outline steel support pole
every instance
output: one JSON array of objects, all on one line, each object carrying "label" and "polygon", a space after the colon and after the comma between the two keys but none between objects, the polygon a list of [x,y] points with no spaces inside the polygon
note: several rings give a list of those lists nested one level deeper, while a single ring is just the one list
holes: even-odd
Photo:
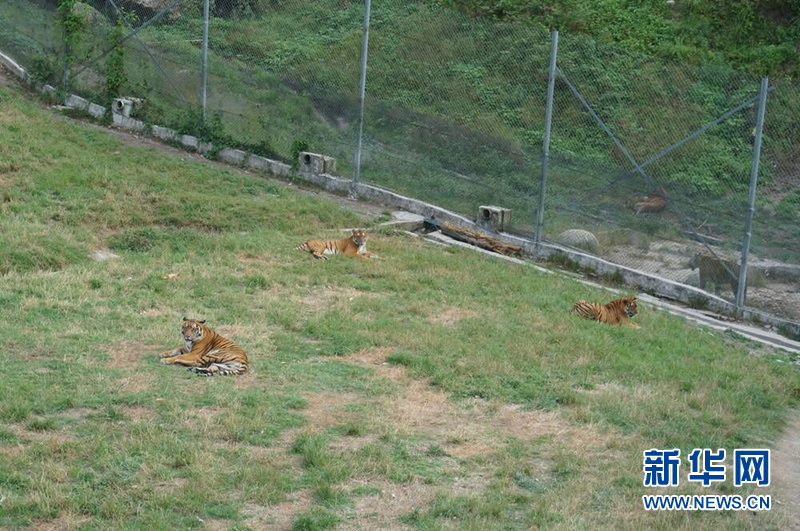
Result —
[{"label": "steel support pole", "polygon": [[536,245],[541,244],[541,233],[544,220],[544,202],[548,162],[550,138],[554,92],[554,87],[556,75],[556,67],[558,40],[558,31],[553,29],[551,39],[551,48],[547,94],[544,135],[541,164],[541,176],[540,181],[538,203],[536,225],[534,240]]},{"label": "steel support pole", "polygon": [[749,188],[748,202],[742,246],[741,261],[736,298],[736,307],[741,310],[744,305],[744,299],[746,286],[747,268],[752,232],[752,224],[754,216],[756,190],[760,159],[763,129],[768,88],[768,78],[764,77],[761,81],[757,119]]},{"label": "steel support pole", "polygon": [[365,10],[363,26],[360,73],[359,96],[359,106],[357,142],[354,157],[354,171],[351,190],[351,196],[355,197],[357,195],[356,190],[359,181],[364,115],[365,91],[366,85],[367,65],[368,49],[369,31],[371,7],[371,0],[365,0]]},{"label": "steel support pole", "polygon": [[65,40],[65,55],[64,60],[63,79],[63,83],[65,98],[69,91],[69,74],[70,52],[71,54],[70,48],[67,42]]},{"label": "steel support pole", "polygon": [[205,122],[206,112],[207,88],[208,47],[209,23],[209,6],[210,0],[204,0],[203,21],[202,55],[201,72],[201,84],[200,97],[202,118]]}]

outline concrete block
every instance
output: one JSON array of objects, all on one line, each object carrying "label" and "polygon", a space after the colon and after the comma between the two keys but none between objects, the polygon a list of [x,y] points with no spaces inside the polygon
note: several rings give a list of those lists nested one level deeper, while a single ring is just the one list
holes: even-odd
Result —
[{"label": "concrete block", "polygon": [[181,135],[179,142],[185,146],[197,149],[199,144],[197,138],[193,136],[189,135]]},{"label": "concrete block", "polygon": [[176,140],[178,134],[174,130],[164,127],[154,125],[152,128],[152,133],[155,137],[166,140]]},{"label": "concrete block", "polygon": [[220,151],[219,155],[219,159],[230,164],[240,165],[244,165],[248,155],[249,154],[245,152],[237,149],[225,148]]},{"label": "concrete block", "polygon": [[88,110],[89,106],[89,102],[85,99],[81,97],[74,94],[69,94],[65,100],[65,106],[75,109],[84,110]]},{"label": "concrete block", "polygon": [[0,53],[0,63],[11,71],[11,73],[21,79],[26,79],[27,75],[26,70],[21,66],[13,59],[9,56],[2,53]]},{"label": "concrete block", "polygon": [[106,109],[102,106],[94,103],[90,103],[88,108],[88,112],[94,117],[100,119],[105,115]]},{"label": "concrete block", "polygon": [[494,206],[479,206],[477,220],[477,225],[486,229],[501,232],[510,228],[511,224],[511,209]]},{"label": "concrete block", "polygon": [[266,172],[270,171],[270,165],[271,161],[267,158],[256,155],[250,154],[247,160],[247,165],[251,168],[262,171]]},{"label": "concrete block", "polygon": [[287,177],[291,175],[292,169],[290,165],[278,161],[270,160],[270,172],[275,175],[280,176]]},{"label": "concrete block", "polygon": [[136,120],[116,113],[112,113],[114,125],[124,129],[128,129],[138,131],[142,131],[146,125],[142,121]]},{"label": "concrete block", "polygon": [[336,159],[324,155],[306,152],[300,152],[298,162],[300,171],[313,174],[332,174],[335,172],[336,164]]}]

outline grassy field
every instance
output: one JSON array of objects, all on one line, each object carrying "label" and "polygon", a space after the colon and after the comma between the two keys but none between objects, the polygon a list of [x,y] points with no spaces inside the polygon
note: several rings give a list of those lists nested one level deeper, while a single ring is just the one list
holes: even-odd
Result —
[{"label": "grassy field", "polygon": [[[687,325],[683,320],[645,307],[638,318],[641,330],[601,326],[569,315],[573,300],[608,298],[574,281],[388,232],[374,231],[370,246],[382,259],[316,261],[292,248],[311,236],[338,236],[345,227],[374,225],[331,200],[297,192],[264,179],[127,144],[101,130],[53,116],[11,90],[0,88],[0,317],[3,323],[0,382],[0,528],[61,524],[68,529],[455,529],[781,529],[781,509],[762,514],[648,513],[642,509],[642,450],[654,447],[704,448],[771,447],[800,395],[800,373],[777,354],[752,355],[748,344]],[[180,344],[178,329],[183,315],[207,319],[210,326],[241,344],[250,355],[252,371],[243,377],[203,379],[159,363],[156,353]],[[121,257],[95,263],[88,254],[108,247]],[[730,481],[703,491],[733,493]],[[701,492],[684,480],[675,493]]]}]

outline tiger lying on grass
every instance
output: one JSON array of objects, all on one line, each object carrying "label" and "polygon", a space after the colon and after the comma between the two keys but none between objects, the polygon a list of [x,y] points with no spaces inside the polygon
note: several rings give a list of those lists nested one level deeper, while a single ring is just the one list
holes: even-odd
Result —
[{"label": "tiger lying on grass", "polygon": [[310,240],[295,249],[310,252],[316,259],[326,259],[331,255],[343,254],[350,257],[369,258],[378,258],[377,255],[370,253],[366,250],[366,244],[368,239],[368,235],[365,231],[358,229],[353,229],[351,236],[345,239]]},{"label": "tiger lying on grass", "polygon": [[190,320],[184,317],[181,327],[181,331],[184,341],[184,347],[161,353],[161,362],[167,364],[177,364],[189,367],[191,371],[203,376],[243,374],[248,368],[248,358],[242,348],[205,326],[205,320]]},{"label": "tiger lying on grass", "polygon": [[591,303],[584,300],[580,300],[575,303],[572,310],[580,316],[589,319],[608,324],[619,324],[635,328],[641,328],[629,320],[638,313],[637,299],[634,297],[627,297],[614,300],[604,305],[597,303]]}]

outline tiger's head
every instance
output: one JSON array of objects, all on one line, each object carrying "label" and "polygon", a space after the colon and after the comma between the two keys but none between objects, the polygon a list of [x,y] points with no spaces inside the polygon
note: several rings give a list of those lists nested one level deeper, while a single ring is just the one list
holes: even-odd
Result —
[{"label": "tiger's head", "polygon": [[368,239],[368,235],[364,230],[358,229],[352,229],[352,238],[355,245],[360,247],[366,243]]},{"label": "tiger's head", "polygon": [[638,314],[638,306],[636,297],[625,297],[620,300],[623,310],[629,319],[633,317]]},{"label": "tiger's head", "polygon": [[688,264],[688,267],[692,270],[696,270],[699,266],[699,260],[700,254],[698,253],[693,256],[690,260]]},{"label": "tiger's head", "polygon": [[194,320],[184,317],[181,326],[181,331],[186,349],[190,351],[193,345],[201,340],[208,330],[204,323],[207,321],[203,320]]}]

